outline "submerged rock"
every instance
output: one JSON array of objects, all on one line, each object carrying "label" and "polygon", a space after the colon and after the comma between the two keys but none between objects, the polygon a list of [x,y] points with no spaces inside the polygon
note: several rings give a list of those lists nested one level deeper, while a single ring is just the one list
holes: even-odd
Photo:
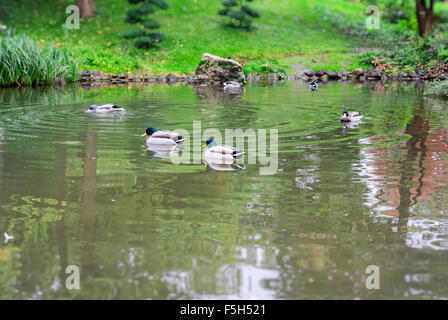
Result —
[{"label": "submerged rock", "polygon": [[207,81],[214,82],[237,81],[242,78],[245,78],[242,69],[242,65],[232,59],[228,59],[217,56],[208,53],[204,53],[202,57],[200,62],[196,70],[195,75],[193,81],[200,82]]}]

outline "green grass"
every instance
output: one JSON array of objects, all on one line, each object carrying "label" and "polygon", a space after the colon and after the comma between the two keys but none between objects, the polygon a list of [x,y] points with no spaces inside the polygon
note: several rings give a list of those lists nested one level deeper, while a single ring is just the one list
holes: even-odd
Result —
[{"label": "green grass", "polygon": [[0,40],[0,86],[9,86],[26,84],[27,85],[48,83],[52,83],[56,77],[62,77],[68,81],[73,81],[77,79],[77,72],[78,66],[67,50],[57,49],[52,46],[43,49],[39,47],[32,41],[23,36],[16,36],[10,37],[8,36]]},{"label": "green grass", "polygon": [[363,21],[365,6],[360,0],[328,0],[324,2],[297,0],[257,0],[251,5],[262,14],[259,19],[255,19],[252,31],[235,30],[223,25],[224,19],[216,13],[221,7],[221,0],[171,0],[169,10],[158,10],[154,16],[161,24],[160,32],[165,33],[168,37],[158,48],[150,51],[144,51],[134,48],[131,42],[122,38],[121,34],[126,30],[133,27],[124,23],[125,13],[129,5],[126,0],[95,0],[100,13],[94,18],[81,21],[81,28],[77,30],[67,30],[64,25],[66,19],[65,8],[74,2],[70,0],[60,0],[56,6],[53,1],[35,0],[16,4],[8,8],[11,16],[10,20],[5,22],[9,27],[15,28],[17,33],[24,33],[42,45],[53,42],[56,47],[67,48],[80,59],[80,68],[98,69],[109,72],[135,72],[143,74],[166,74],[170,72],[181,74],[190,74],[194,72],[203,53],[207,52],[226,57],[230,56],[247,64],[246,70],[261,72],[266,64],[273,64],[277,70],[291,71],[291,64],[298,64],[315,69],[352,70],[361,66],[355,57],[358,48],[363,49],[378,45],[378,41],[370,40],[344,35],[330,21],[325,21],[316,8],[319,4],[337,12],[344,12],[344,16],[348,19]]}]

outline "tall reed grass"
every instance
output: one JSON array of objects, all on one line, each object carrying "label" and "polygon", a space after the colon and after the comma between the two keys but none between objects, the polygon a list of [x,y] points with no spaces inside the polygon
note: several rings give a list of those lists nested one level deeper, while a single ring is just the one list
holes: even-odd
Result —
[{"label": "tall reed grass", "polygon": [[9,35],[0,39],[0,86],[13,86],[24,85],[47,84],[52,83],[59,77],[64,79],[68,82],[77,81],[78,61],[66,50],[55,48],[51,43],[50,47],[42,48],[24,35]]}]

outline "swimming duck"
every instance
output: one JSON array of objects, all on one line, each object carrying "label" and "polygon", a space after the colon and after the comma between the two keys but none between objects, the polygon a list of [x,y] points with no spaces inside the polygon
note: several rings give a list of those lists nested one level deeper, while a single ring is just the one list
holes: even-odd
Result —
[{"label": "swimming duck", "polygon": [[341,118],[340,119],[341,122],[353,122],[360,121],[362,117],[361,113],[357,112],[348,112],[347,109],[345,109],[342,114]]},{"label": "swimming duck", "polygon": [[317,91],[318,89],[318,80],[313,80],[315,81],[312,81],[309,85],[311,91]]},{"label": "swimming duck", "polygon": [[225,82],[223,83],[224,87],[224,90],[229,89],[243,88],[246,83],[246,80],[244,78],[240,78],[238,82],[236,81],[231,81]]},{"label": "swimming duck", "polygon": [[236,159],[239,159],[246,153],[236,148],[224,145],[217,145],[214,137],[210,137],[202,147],[206,148],[204,156],[206,162],[232,162]]},{"label": "swimming duck", "polygon": [[146,131],[142,136],[145,136],[145,140],[146,144],[150,145],[157,144],[171,144],[173,145],[182,143],[185,139],[179,134],[175,132],[167,130],[161,130],[159,131],[155,128],[151,126],[149,127],[148,127]]},{"label": "swimming duck", "polygon": [[87,112],[104,113],[108,112],[125,111],[125,109],[116,105],[117,104],[107,104],[99,106],[95,104],[93,105],[91,105]]}]

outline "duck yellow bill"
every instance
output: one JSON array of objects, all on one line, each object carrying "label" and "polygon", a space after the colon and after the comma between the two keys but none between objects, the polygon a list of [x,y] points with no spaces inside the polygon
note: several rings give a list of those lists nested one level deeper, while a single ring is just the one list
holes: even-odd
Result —
[{"label": "duck yellow bill", "polygon": [[140,136],[144,137],[142,136],[147,136],[147,135],[146,131],[145,133]]},{"label": "duck yellow bill", "polygon": [[204,144],[203,143],[202,148],[205,148],[206,146],[206,144]]}]

